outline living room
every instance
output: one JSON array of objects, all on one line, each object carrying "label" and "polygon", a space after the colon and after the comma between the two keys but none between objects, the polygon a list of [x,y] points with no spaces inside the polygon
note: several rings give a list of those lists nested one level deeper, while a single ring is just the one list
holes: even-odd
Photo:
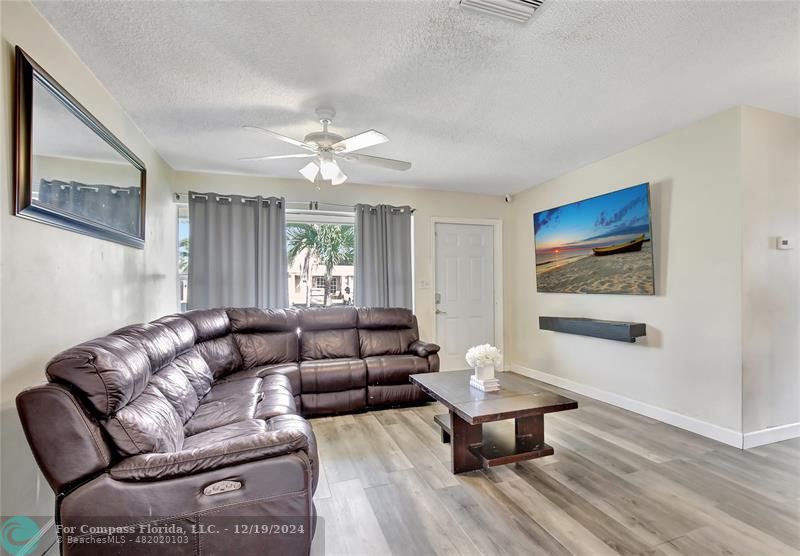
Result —
[{"label": "living room", "polygon": [[0,198],[0,512],[3,554],[52,554],[800,554],[800,262],[795,244],[800,234],[800,2],[582,2],[518,0],[237,2],[67,2],[22,0],[1,2],[4,194]]}]

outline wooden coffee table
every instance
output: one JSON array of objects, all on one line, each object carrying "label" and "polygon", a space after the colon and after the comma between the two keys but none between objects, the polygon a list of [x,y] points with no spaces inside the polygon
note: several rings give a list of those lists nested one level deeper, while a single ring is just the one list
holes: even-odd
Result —
[{"label": "wooden coffee table", "polygon": [[[449,413],[435,416],[435,422],[441,427],[442,441],[451,444],[451,469],[454,474],[552,455],[555,450],[544,442],[544,414],[578,408],[576,401],[539,388],[534,381],[511,371],[497,373],[501,390],[493,392],[483,392],[469,386],[471,370],[463,371],[442,372],[410,375],[410,381],[449,409]],[[514,419],[514,431],[507,430],[495,422]]]}]

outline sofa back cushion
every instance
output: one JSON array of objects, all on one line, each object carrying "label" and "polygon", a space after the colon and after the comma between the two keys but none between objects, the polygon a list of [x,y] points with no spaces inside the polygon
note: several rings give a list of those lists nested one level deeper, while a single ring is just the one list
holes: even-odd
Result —
[{"label": "sofa back cushion", "polygon": [[250,369],[256,366],[296,362],[299,356],[298,315],[294,310],[266,310],[250,308],[227,310],[234,338],[242,358],[244,369]]},{"label": "sofa back cushion", "polygon": [[156,452],[172,452],[180,450],[184,441],[183,423],[170,402],[155,385],[149,384],[137,398],[118,411],[103,423],[105,429],[122,455],[132,455]]},{"label": "sofa back cushion", "polygon": [[209,367],[215,380],[232,373],[242,367],[242,358],[232,334],[229,317],[224,309],[209,309],[207,310],[195,310],[184,313],[183,316],[194,325],[196,336],[195,348]]},{"label": "sofa back cushion", "polygon": [[56,355],[48,364],[46,373],[50,381],[69,385],[79,392],[97,416],[107,417],[122,408],[141,394],[148,385],[151,374],[150,358],[141,345],[121,336],[110,335],[83,343]]},{"label": "sofa back cushion", "polygon": [[178,366],[171,364],[151,377],[150,384],[159,390],[169,402],[179,417],[181,425],[185,424],[197,409],[199,402],[198,395],[184,372],[182,372]]},{"label": "sofa back cushion", "polygon": [[196,395],[197,399],[201,399],[210,391],[214,378],[212,373],[208,365],[197,349],[197,347],[178,357],[164,369],[172,367],[179,369],[184,374],[191,385]]},{"label": "sofa back cushion", "polygon": [[309,360],[349,358],[359,358],[358,334],[356,329],[358,316],[356,309],[351,307],[333,307],[322,309],[307,309],[299,312],[300,338],[300,360]]},{"label": "sofa back cushion", "polygon": [[408,353],[409,347],[418,337],[416,318],[410,310],[402,308],[358,308],[358,328],[360,357],[367,357],[385,355],[398,355]]},{"label": "sofa back cushion", "polygon": [[[211,360],[215,368],[236,370],[240,358],[232,336],[225,331],[228,326],[227,315],[211,314],[195,315],[196,324],[178,315],[167,316],[150,323],[127,326],[107,336],[78,345],[63,352],[52,359],[47,368],[49,381],[69,385],[77,398],[99,421],[120,454],[129,455],[146,451],[168,451],[181,448],[184,424],[197,409],[199,400],[210,390],[214,375],[207,361]],[[222,337],[214,337],[221,331],[227,335]],[[198,336],[205,339],[195,346]],[[227,336],[230,346],[223,345]]]}]

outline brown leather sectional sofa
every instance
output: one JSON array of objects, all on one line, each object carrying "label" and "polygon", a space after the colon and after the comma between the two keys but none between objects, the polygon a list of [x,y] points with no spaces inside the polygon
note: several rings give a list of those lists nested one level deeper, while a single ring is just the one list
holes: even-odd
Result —
[{"label": "brown leather sectional sofa", "polygon": [[315,310],[216,309],[188,312],[125,328],[61,352],[47,366],[48,383],[20,392],[16,402],[25,433],[41,470],[57,496],[56,519],[61,528],[63,554],[308,554],[315,524],[312,496],[319,476],[314,432],[304,417],[423,402],[428,397],[408,382],[408,374],[438,371],[438,346],[419,341],[416,320],[408,309],[342,308]]}]

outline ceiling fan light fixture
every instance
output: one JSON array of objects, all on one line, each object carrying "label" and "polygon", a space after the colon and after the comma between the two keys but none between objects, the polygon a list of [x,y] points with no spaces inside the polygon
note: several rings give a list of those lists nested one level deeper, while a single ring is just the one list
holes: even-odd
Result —
[{"label": "ceiling fan light fixture", "polygon": [[[287,159],[312,158],[311,162],[298,171],[302,176],[319,188],[321,184],[340,185],[349,179],[338,166],[337,159],[366,164],[377,167],[400,171],[408,170],[411,166],[410,162],[363,154],[356,152],[388,141],[387,137],[377,130],[369,129],[346,138],[329,131],[335,111],[330,107],[321,107],[316,111],[324,130],[310,133],[305,136],[304,140],[300,141],[268,129],[257,126],[242,126],[246,129],[256,131],[297,147],[304,149],[304,153],[257,156],[241,158],[240,161],[267,161]],[[503,0],[515,2],[540,2],[545,0]],[[491,2],[500,0],[472,0],[476,1]]]},{"label": "ceiling fan light fixture", "polygon": [[319,169],[318,165],[314,162],[310,162],[305,166],[298,172],[309,181],[313,183],[315,182]]},{"label": "ceiling fan light fixture", "polygon": [[320,167],[320,172],[323,179],[327,180],[331,180],[338,175],[341,171],[337,163],[333,159],[332,157],[326,156],[321,156]]},{"label": "ceiling fan light fixture", "polygon": [[339,185],[343,183],[348,179],[346,175],[342,172],[340,168],[339,169],[337,165],[338,172],[331,180],[331,185],[335,186]]}]

